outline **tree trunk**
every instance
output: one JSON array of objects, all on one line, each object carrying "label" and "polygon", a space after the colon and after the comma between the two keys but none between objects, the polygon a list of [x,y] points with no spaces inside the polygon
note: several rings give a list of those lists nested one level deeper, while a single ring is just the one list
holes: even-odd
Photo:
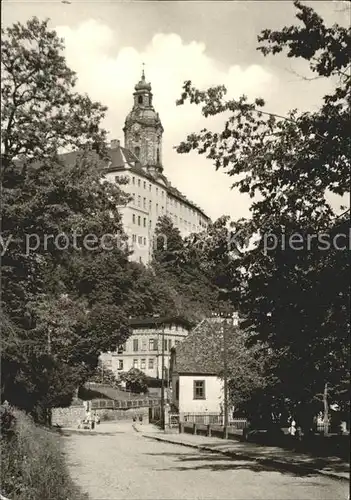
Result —
[{"label": "tree trunk", "polygon": [[326,381],[324,388],[323,398],[324,408],[324,434],[325,436],[328,435],[329,429],[329,416],[328,397],[328,384]]}]

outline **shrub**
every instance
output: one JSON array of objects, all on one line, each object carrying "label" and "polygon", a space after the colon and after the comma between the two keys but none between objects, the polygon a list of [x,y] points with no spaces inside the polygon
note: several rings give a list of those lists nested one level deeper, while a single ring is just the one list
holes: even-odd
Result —
[{"label": "shrub", "polygon": [[87,495],[83,495],[71,479],[61,450],[60,436],[49,430],[35,425],[30,417],[15,409],[2,409],[0,422],[5,424],[6,431],[2,433],[1,440],[1,493],[12,500],[79,500],[88,499]]}]

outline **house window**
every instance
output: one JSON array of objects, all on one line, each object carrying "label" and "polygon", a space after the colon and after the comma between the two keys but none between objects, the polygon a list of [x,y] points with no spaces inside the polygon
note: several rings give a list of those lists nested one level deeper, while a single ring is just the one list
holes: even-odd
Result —
[{"label": "house window", "polygon": [[156,204],[156,212],[158,212],[158,204]]},{"label": "house window", "polygon": [[136,369],[138,368],[138,359],[134,359],[133,362],[133,368]]},{"label": "house window", "polygon": [[146,368],[146,359],[141,359],[141,368],[142,370]]},{"label": "house window", "polygon": [[146,244],[146,238],[144,236],[143,242],[145,246]]},{"label": "house window", "polygon": [[144,196],[143,201],[143,208],[146,209],[146,199]]},{"label": "house window", "polygon": [[142,351],[146,351],[147,347],[147,343],[146,339],[142,339],[142,343],[141,348]]},{"label": "house window", "polygon": [[141,183],[140,179],[138,179],[138,187],[140,187]]},{"label": "house window", "polygon": [[135,193],[132,193],[132,198],[133,196],[132,203],[134,206],[135,204]]},{"label": "house window", "polygon": [[146,189],[146,181],[144,181],[143,184],[144,189]]},{"label": "house window", "polygon": [[157,344],[156,339],[149,339],[149,350],[152,351],[157,350]]},{"label": "house window", "polygon": [[176,400],[179,400],[179,380],[177,380],[176,383],[175,390],[176,396]]},{"label": "house window", "polygon": [[118,370],[123,370],[123,360],[118,360]]},{"label": "house window", "polygon": [[138,224],[140,227],[141,223],[141,218],[142,217],[138,216]]},{"label": "house window", "polygon": [[140,236],[138,236],[138,244],[142,245],[142,237]]},{"label": "house window", "polygon": [[149,219],[149,227],[151,227],[152,223],[151,219],[150,221]]},{"label": "house window", "polygon": [[132,180],[132,184],[135,185],[135,178],[133,175]]},{"label": "house window", "polygon": [[158,195],[158,188],[156,186],[156,195]]},{"label": "house window", "polygon": [[193,391],[193,399],[205,399],[205,381],[203,380],[194,380]]},{"label": "house window", "polygon": [[153,369],[154,367],[154,360],[153,358],[149,358],[148,363],[148,367],[149,369]]},{"label": "house window", "polygon": [[138,195],[138,207],[142,206],[141,205],[141,197],[142,196]]},{"label": "house window", "polygon": [[115,182],[118,183],[119,183],[119,176],[115,176]]},{"label": "house window", "polygon": [[142,257],[139,257],[139,263],[140,263],[144,262],[142,261]]},{"label": "house window", "polygon": [[149,200],[149,210],[151,210],[152,202],[153,201]]},{"label": "house window", "polygon": [[136,236],[134,233],[132,236],[132,241],[135,242],[136,242]]},{"label": "house window", "polygon": [[133,351],[136,352],[138,351],[138,339],[133,339]]},{"label": "house window", "polygon": [[143,221],[143,227],[146,227],[146,218],[144,218]]},{"label": "house window", "polygon": [[136,219],[135,214],[132,215],[132,220],[135,225]]},{"label": "house window", "polygon": [[126,344],[125,344],[118,346],[117,351],[118,354],[123,354],[124,351],[126,351]]},{"label": "house window", "polygon": [[149,190],[151,193],[152,186],[151,188],[151,184],[149,184]]}]

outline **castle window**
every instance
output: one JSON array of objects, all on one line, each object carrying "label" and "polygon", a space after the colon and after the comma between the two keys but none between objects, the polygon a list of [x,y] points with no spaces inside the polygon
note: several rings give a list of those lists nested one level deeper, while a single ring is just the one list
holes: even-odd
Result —
[{"label": "castle window", "polygon": [[141,96],[138,96],[138,103],[141,104],[143,103],[143,96],[139,95]]}]

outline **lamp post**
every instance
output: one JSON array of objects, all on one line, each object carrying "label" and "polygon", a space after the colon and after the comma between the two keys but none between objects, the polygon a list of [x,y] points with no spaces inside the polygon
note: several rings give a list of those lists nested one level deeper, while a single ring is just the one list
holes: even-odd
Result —
[{"label": "lamp post", "polygon": [[162,334],[161,339],[162,337],[161,360],[161,427],[163,431],[165,429],[164,408],[164,354],[165,356],[164,341],[165,327],[163,323],[162,326]]}]

